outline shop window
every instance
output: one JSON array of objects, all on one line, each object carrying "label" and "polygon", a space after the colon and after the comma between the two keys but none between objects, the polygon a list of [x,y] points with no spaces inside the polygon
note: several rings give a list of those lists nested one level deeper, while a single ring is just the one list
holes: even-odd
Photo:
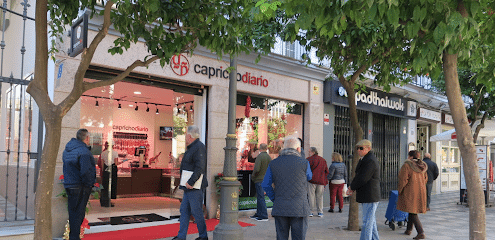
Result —
[{"label": "shop window", "polygon": [[447,186],[448,188],[448,182],[446,181],[442,181],[442,187],[446,188]]},{"label": "shop window", "polygon": [[283,141],[285,137],[292,136],[302,138],[303,121],[302,108],[302,104],[280,100],[261,97],[238,94],[237,98],[236,115],[236,123],[237,147],[239,150],[237,154],[237,170],[252,170],[254,167],[254,161],[259,152],[258,148],[260,143],[264,143],[268,145],[268,152],[272,159],[278,157],[278,153],[283,147]]}]

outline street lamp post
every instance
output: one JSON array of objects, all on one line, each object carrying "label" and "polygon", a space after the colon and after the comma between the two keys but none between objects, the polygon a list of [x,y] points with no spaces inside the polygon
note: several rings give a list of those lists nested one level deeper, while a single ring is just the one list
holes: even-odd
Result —
[{"label": "street lamp post", "polygon": [[237,178],[236,155],[237,151],[236,142],[237,140],[235,131],[236,109],[237,83],[237,58],[231,55],[230,60],[230,67],[232,68],[229,75],[229,98],[228,121],[228,130],[226,138],[225,157],[223,172],[224,180],[219,183],[221,188],[220,217],[220,222],[213,232],[213,239],[218,240],[234,240],[243,239],[243,233],[242,229],[238,223],[238,216],[239,190],[240,184]]}]

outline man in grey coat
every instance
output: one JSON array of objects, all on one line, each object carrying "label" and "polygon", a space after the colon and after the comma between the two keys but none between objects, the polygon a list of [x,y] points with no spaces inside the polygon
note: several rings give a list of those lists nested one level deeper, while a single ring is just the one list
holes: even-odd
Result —
[{"label": "man in grey coat", "polygon": [[[262,183],[262,186],[266,193],[273,203],[272,214],[275,220],[277,240],[288,240],[290,231],[293,240],[304,240],[308,226],[308,218],[310,211],[308,196],[308,181],[312,179],[312,172],[308,161],[300,156],[300,143],[298,139],[293,137],[287,137],[284,142],[284,148],[279,153],[279,157],[271,161],[268,167]],[[275,189],[272,186],[274,183]]]}]

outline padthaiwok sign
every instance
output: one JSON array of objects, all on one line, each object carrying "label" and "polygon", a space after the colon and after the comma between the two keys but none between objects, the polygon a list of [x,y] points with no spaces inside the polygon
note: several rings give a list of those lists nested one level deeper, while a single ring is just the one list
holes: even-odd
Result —
[{"label": "padthaiwok sign", "polygon": [[[398,95],[388,94],[384,92],[375,90],[367,87],[365,92],[357,92],[355,95],[355,102],[358,109],[368,111],[389,115],[401,117],[407,117],[406,113],[407,109],[407,101],[399,96]],[[324,102],[336,105],[348,107],[347,93],[339,81],[326,81],[324,87]]]}]

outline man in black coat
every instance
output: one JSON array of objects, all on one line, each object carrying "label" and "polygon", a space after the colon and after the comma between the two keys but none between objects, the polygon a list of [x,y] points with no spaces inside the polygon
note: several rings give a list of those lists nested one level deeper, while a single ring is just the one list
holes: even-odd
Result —
[{"label": "man in black coat", "polygon": [[356,151],[361,158],[355,170],[355,176],[347,192],[349,195],[356,191],[356,201],[362,204],[362,220],[363,224],[361,230],[360,240],[378,240],[379,237],[377,229],[375,213],[380,199],[380,169],[378,161],[372,151],[372,145],[369,140],[363,139],[356,144]]},{"label": "man in black coat", "polygon": [[[180,185],[180,189],[184,190],[184,193],[180,208],[180,228],[177,236],[172,239],[175,240],[185,240],[188,230],[190,215],[194,216],[198,228],[199,236],[196,240],[206,240],[208,239],[206,226],[202,208],[203,204],[203,191],[208,185],[207,179],[205,175],[206,171],[206,151],[205,146],[199,139],[199,127],[192,125],[188,127],[185,140],[186,142],[187,148],[182,160],[180,168],[181,176],[181,183],[186,171],[192,173],[184,186]],[[202,178],[199,189],[193,187],[200,178]]]},{"label": "man in black coat", "polygon": [[439,174],[439,170],[437,164],[431,160],[431,156],[430,153],[426,153],[425,152],[423,161],[427,164],[428,168],[427,170],[427,174],[428,178],[426,186],[427,192],[427,211],[430,211],[430,204],[433,181],[436,180]]}]

